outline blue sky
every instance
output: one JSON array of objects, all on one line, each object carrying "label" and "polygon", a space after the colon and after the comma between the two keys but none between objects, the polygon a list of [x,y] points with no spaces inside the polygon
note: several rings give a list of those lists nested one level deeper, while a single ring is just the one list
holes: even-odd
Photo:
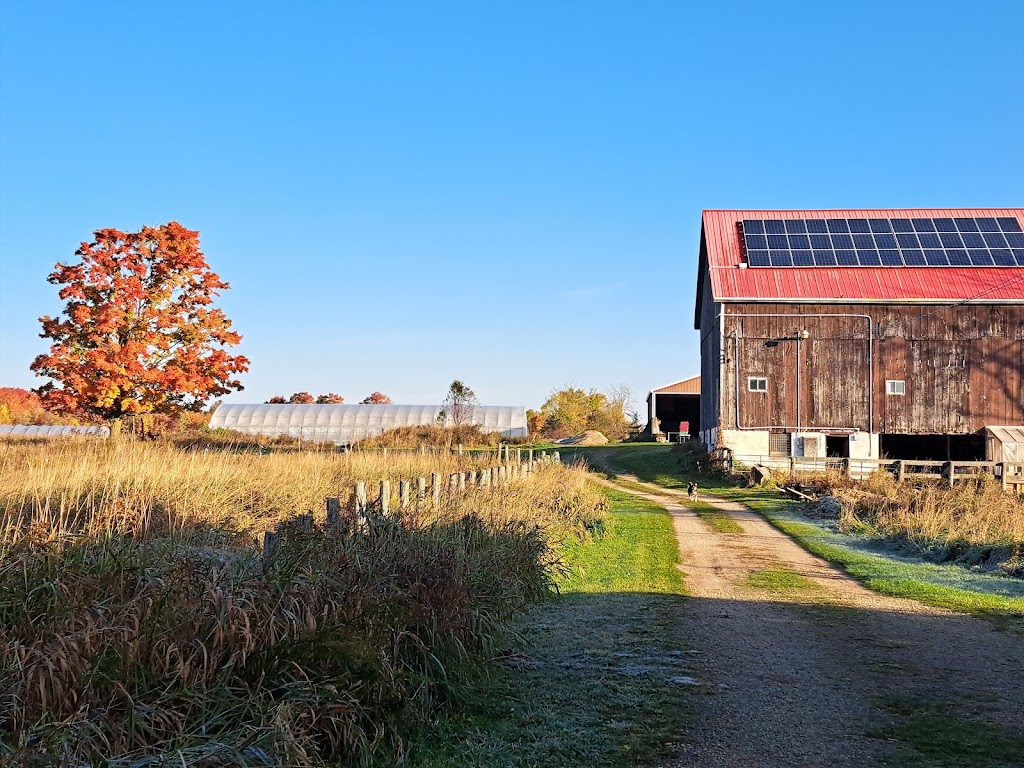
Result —
[{"label": "blue sky", "polygon": [[8,3],[0,31],[0,386],[36,386],[27,365],[45,347],[36,318],[61,309],[47,274],[98,227],[129,229],[175,220],[200,231],[207,260],[233,286],[221,299],[253,364],[233,402],[263,401],[273,394],[339,392],[351,403],[378,389],[400,402],[437,402],[455,377],[470,384],[484,403],[538,406],[555,387],[630,385],[639,403],[649,389],[700,371],[692,311],[701,208],[1024,206],[1024,2],[618,2],[518,2],[512,3]]}]

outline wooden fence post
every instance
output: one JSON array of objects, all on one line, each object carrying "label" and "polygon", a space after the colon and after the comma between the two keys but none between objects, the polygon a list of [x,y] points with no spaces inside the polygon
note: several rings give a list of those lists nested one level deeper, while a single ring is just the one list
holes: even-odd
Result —
[{"label": "wooden fence post", "polygon": [[410,482],[406,480],[401,480],[399,483],[399,493],[400,509],[404,511],[408,509],[410,501]]},{"label": "wooden fence post", "polygon": [[528,449],[528,459],[531,464],[534,460],[534,450],[535,449],[532,448]]},{"label": "wooden fence post", "polygon": [[435,512],[440,511],[441,491],[441,482],[439,473],[432,473],[431,476],[432,489],[433,507]]},{"label": "wooden fence post", "polygon": [[1001,463],[998,465],[1000,469],[1001,487],[1002,491],[1005,493],[1008,489],[1007,475],[1005,463]]},{"label": "wooden fence post", "polygon": [[337,497],[326,497],[326,524],[328,528],[334,528],[341,524],[341,499]]},{"label": "wooden fence post", "polygon": [[417,502],[420,506],[425,501],[426,495],[426,479],[423,477],[416,477],[416,492]]},{"label": "wooden fence post", "polygon": [[389,480],[380,480],[380,494],[379,498],[380,512],[382,516],[388,515],[390,511],[390,501],[391,489]]},{"label": "wooden fence post", "polygon": [[465,491],[467,484],[472,484],[472,472],[467,473],[461,472],[458,475],[458,490],[461,494]]},{"label": "wooden fence post", "polygon": [[264,533],[263,546],[263,556],[265,563],[271,562],[275,557],[280,545],[280,535],[275,531],[267,531]]},{"label": "wooden fence post", "polygon": [[358,481],[355,485],[355,510],[357,518],[364,516],[366,512],[368,503],[365,481]]},{"label": "wooden fence post", "polygon": [[948,469],[949,473],[948,484],[949,488],[954,488],[955,472],[955,462],[951,461],[948,464]]},{"label": "wooden fence post", "polygon": [[897,478],[898,482],[903,482],[904,480],[906,469],[906,464],[905,460],[899,460],[897,464]]},{"label": "wooden fence post", "polygon": [[454,497],[458,489],[459,489],[461,473],[451,473],[449,480],[449,491],[450,495]]},{"label": "wooden fence post", "polygon": [[460,459],[463,455],[463,446],[460,442],[460,444],[458,444],[458,448],[457,452]]}]

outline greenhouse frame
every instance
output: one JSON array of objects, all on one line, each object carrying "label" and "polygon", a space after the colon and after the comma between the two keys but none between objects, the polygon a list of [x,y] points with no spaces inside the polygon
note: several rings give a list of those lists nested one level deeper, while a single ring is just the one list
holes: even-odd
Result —
[{"label": "greenhouse frame", "polygon": [[39,425],[0,425],[0,437],[13,436],[35,437],[39,438],[58,437],[69,437],[86,435],[106,438],[110,436],[110,428],[103,426]]},{"label": "greenhouse frame", "polygon": [[[347,445],[401,427],[434,425],[439,423],[439,416],[443,409],[441,405],[283,404],[222,404],[212,415],[210,429],[228,429],[247,434],[274,438],[285,436],[311,441]],[[476,406],[465,423],[476,425],[484,432],[498,432],[507,437],[527,436],[525,406]],[[450,417],[446,426],[452,426]]]}]

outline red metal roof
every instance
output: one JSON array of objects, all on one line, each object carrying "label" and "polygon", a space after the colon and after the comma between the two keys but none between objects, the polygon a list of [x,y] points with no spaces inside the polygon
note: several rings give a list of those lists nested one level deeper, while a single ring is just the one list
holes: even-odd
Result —
[{"label": "red metal roof", "polygon": [[701,261],[698,279],[697,310],[698,324],[703,280],[710,276],[712,298],[717,301],[809,302],[941,302],[948,301],[1009,302],[1024,301],[1024,267],[758,267],[744,268],[738,223],[744,219],[873,218],[952,217],[1015,217],[1024,224],[1024,209],[1004,208],[1000,209],[891,209],[758,211],[754,210],[704,210],[703,215]]}]

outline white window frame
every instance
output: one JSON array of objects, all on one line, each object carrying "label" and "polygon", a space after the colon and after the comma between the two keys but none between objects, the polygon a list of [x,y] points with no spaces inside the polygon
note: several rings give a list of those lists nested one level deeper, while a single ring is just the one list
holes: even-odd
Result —
[{"label": "white window frame", "polygon": [[767,393],[767,377],[756,377],[752,376],[748,378],[748,391],[754,392]]},{"label": "white window frame", "polygon": [[906,393],[905,380],[886,380],[886,394],[896,396],[905,396]]}]

